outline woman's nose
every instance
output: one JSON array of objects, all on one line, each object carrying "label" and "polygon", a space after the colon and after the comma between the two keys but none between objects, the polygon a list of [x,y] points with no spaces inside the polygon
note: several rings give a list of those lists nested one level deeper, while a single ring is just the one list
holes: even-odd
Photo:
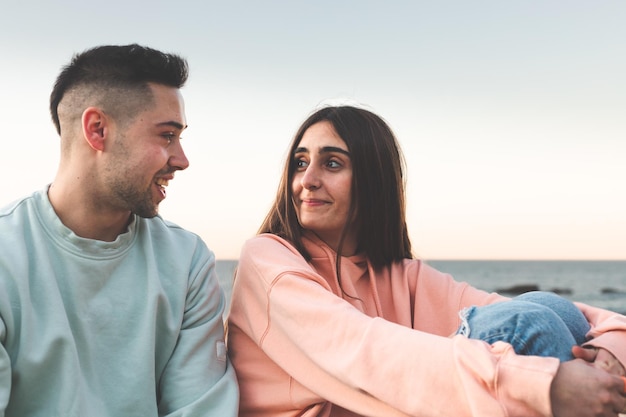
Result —
[{"label": "woman's nose", "polygon": [[321,187],[321,182],[319,174],[315,168],[311,165],[309,165],[304,172],[301,179],[301,183],[304,188],[309,190],[313,189],[317,189]]}]

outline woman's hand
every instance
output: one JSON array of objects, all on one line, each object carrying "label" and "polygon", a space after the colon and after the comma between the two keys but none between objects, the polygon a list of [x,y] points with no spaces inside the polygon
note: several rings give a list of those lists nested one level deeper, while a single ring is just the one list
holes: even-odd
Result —
[{"label": "woman's hand", "polygon": [[[552,383],[550,393],[553,415],[557,417],[615,417],[620,413],[626,412],[626,401],[625,384],[622,378],[612,374],[598,366],[591,364],[580,357],[571,361],[561,363]],[[594,364],[598,359],[596,354]]]},{"label": "woman's hand", "polygon": [[601,348],[585,348],[578,346],[573,346],[572,351],[575,358],[583,359],[587,362],[591,363],[595,366],[608,372],[615,375],[624,376],[626,375],[626,370],[622,364],[617,359],[614,355],[605,349]]}]

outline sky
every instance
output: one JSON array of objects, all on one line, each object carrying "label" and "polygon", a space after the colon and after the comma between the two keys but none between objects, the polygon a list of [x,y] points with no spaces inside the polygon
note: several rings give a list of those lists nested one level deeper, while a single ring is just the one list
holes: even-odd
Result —
[{"label": "sky", "polygon": [[162,216],[200,235],[219,259],[237,259],[242,242],[254,235],[274,199],[288,145],[301,122],[320,105],[348,103],[365,107],[385,118],[397,136],[407,160],[407,219],[415,256],[427,259],[553,259],[626,260],[626,24],[626,4],[623,0],[425,1],[414,0],[224,1],[85,1],[5,0],[0,18],[0,93],[0,124],[3,130],[0,160],[5,179],[0,198],[1,207],[52,182],[58,165],[59,141],[47,111],[49,94],[57,74],[73,54],[97,45],[138,43],[184,56],[190,64],[190,78],[183,90],[189,127],[182,138],[191,166],[172,181],[160,210]]}]

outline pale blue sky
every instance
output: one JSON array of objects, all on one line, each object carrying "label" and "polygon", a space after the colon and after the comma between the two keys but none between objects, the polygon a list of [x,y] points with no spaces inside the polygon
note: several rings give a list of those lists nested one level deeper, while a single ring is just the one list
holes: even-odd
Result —
[{"label": "pale blue sky", "polygon": [[327,1],[167,1],[142,2],[111,0],[104,2],[10,0],[3,3],[0,30],[1,79],[0,123],[4,130],[0,164],[6,174],[0,206],[40,188],[53,179],[58,161],[58,140],[48,114],[48,96],[57,73],[74,53],[99,44],[140,43],[186,56],[191,66],[191,78],[184,90],[189,126],[183,141],[192,166],[170,184],[162,215],[201,235],[220,259],[237,258],[242,242],[254,234],[273,199],[289,141],[301,121],[321,102],[358,102],[386,118],[403,146],[408,164],[409,227],[416,255],[427,258],[492,259],[626,259],[626,77],[626,1]]}]

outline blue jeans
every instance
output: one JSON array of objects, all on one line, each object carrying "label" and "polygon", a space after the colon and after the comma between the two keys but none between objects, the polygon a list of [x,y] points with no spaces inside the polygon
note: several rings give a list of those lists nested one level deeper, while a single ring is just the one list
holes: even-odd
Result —
[{"label": "blue jeans", "polygon": [[571,349],[573,345],[580,345],[586,341],[585,335],[590,330],[590,325],[584,316],[574,304],[566,299],[549,292],[534,291],[522,294],[509,301],[478,307],[474,306],[462,310],[460,314],[463,321],[457,332],[472,339],[479,339],[491,344],[497,341],[502,341],[510,343],[517,354],[555,357],[565,361],[573,359]]}]

